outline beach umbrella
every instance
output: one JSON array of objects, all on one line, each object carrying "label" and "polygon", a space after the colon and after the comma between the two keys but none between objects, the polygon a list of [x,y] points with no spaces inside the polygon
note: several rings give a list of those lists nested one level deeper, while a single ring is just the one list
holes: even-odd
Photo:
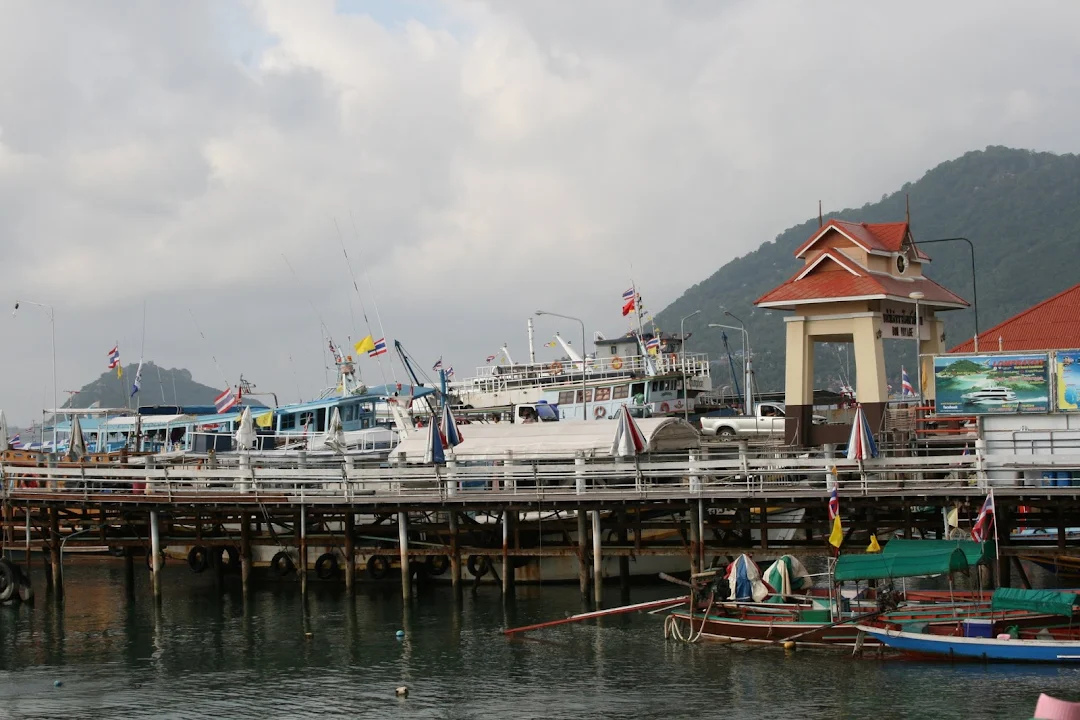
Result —
[{"label": "beach umbrella", "polygon": [[78,415],[73,415],[72,418],[70,432],[70,438],[68,446],[68,455],[72,457],[76,460],[80,459],[88,454]]},{"label": "beach umbrella", "polygon": [[329,423],[323,441],[325,446],[338,453],[344,454],[347,447],[347,443],[340,414],[339,408],[335,406],[332,410]]},{"label": "beach umbrella", "polygon": [[8,428],[6,418],[3,411],[0,409],[0,453],[9,450]]},{"label": "beach umbrella", "polygon": [[847,459],[861,461],[879,456],[878,449],[872,433],[863,407],[859,405],[856,410],[851,433],[848,444],[847,453]]},{"label": "beach umbrella", "polygon": [[456,424],[456,421],[449,406],[444,404],[442,415],[442,434],[444,438],[446,447],[452,448],[460,444],[463,438]]},{"label": "beach umbrella", "polygon": [[256,441],[257,435],[249,406],[245,406],[241,413],[238,428],[234,436],[238,450],[250,450]]},{"label": "beach umbrella", "polygon": [[615,433],[610,452],[613,457],[626,457],[637,456],[645,451],[647,443],[641,430],[629,412],[627,407],[624,403],[617,419]]},{"label": "beach umbrella", "polygon": [[434,417],[431,417],[428,423],[428,438],[425,450],[424,463],[440,464],[445,464],[444,441]]}]

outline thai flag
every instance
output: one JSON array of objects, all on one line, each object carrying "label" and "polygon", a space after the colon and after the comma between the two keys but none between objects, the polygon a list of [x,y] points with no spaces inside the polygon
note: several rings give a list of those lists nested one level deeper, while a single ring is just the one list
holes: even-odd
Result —
[{"label": "thai flag", "polygon": [[990,527],[995,511],[993,493],[991,489],[977,517],[971,532],[972,539],[977,542],[983,542],[990,538]]},{"label": "thai flag", "polygon": [[9,443],[11,447],[16,449],[21,448],[22,444],[20,435],[18,433],[10,438]]},{"label": "thai flag", "polygon": [[634,288],[626,290],[622,295],[622,315],[626,316],[635,309],[635,303],[638,296],[636,294]]},{"label": "thai flag", "polygon": [[120,362],[120,356],[117,345],[109,351],[108,356],[108,369],[116,369]]},{"label": "thai flag", "polygon": [[491,355],[487,356],[486,361],[488,363],[490,363],[495,360],[497,356],[495,355]]},{"label": "thai flag", "polygon": [[454,369],[451,365],[446,371],[446,378],[449,379],[453,377],[454,375]]},{"label": "thai flag", "polygon": [[442,358],[440,357],[432,367],[432,372],[438,372],[443,366]]},{"label": "thai flag", "polygon": [[914,396],[915,393],[906,370],[902,366],[902,396]]},{"label": "thai flag", "polygon": [[369,357],[373,358],[386,353],[387,349],[385,338],[376,339],[374,349],[369,351]]},{"label": "thai flag", "polygon": [[645,346],[647,350],[659,349],[661,342],[660,338],[657,335],[648,340]]},{"label": "thai flag", "polygon": [[214,399],[215,410],[219,414],[226,412],[238,404],[239,400],[233,392],[231,386]]},{"label": "thai flag", "polygon": [[830,523],[839,515],[839,507],[838,488],[834,486],[828,502],[828,515]]}]

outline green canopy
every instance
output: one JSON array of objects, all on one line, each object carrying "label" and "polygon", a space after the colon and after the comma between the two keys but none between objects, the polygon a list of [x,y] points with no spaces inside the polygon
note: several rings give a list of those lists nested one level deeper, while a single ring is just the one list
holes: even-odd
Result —
[{"label": "green canopy", "polygon": [[837,561],[834,572],[835,582],[923,576],[967,570],[969,566],[965,553],[957,547],[942,547],[928,548],[919,552],[911,551],[875,554],[855,555],[842,555]]},{"label": "green canopy", "polygon": [[883,549],[883,554],[919,552],[932,548],[957,547],[963,551],[970,567],[982,563],[987,563],[996,556],[996,547],[993,541],[982,542],[951,540],[919,540],[899,538],[893,538],[886,543]]},{"label": "green canopy", "polygon": [[1077,594],[1047,590],[1028,590],[1016,588],[998,588],[994,593],[991,600],[991,610],[1018,610],[1072,617],[1073,607],[1077,600]]}]

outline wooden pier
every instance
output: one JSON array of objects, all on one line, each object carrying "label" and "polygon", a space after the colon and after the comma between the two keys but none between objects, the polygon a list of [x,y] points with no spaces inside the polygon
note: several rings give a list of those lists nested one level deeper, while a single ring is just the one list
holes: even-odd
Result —
[{"label": "wooden pier", "polygon": [[[531,559],[574,558],[582,593],[602,601],[604,574],[594,572],[604,558],[619,558],[617,577],[627,584],[631,558],[665,556],[685,559],[685,567],[695,571],[745,551],[768,557],[782,553],[825,554],[828,550],[826,509],[829,483],[838,482],[846,551],[863,551],[871,536],[943,537],[945,510],[959,506],[960,528],[969,528],[990,488],[994,489],[1000,546],[999,583],[1010,584],[1010,558],[1019,555],[1080,555],[1080,546],[1069,540],[1065,528],[1080,527],[1080,485],[1030,485],[1020,478],[1046,471],[1080,471],[1080,455],[1033,456],[977,453],[879,458],[858,463],[841,458],[807,457],[781,450],[750,452],[745,445],[714,458],[695,451],[687,457],[650,457],[645,461],[512,462],[474,466],[459,459],[444,466],[362,467],[352,459],[302,463],[252,455],[206,465],[41,467],[1,465],[4,551],[41,552],[48,561],[50,586],[61,596],[63,552],[83,547],[107,548],[125,557],[130,575],[136,557],[145,556],[152,571],[154,596],[161,597],[161,568],[171,548],[199,548],[213,573],[237,572],[246,589],[261,548],[288,556],[279,563],[298,573],[304,590],[313,569],[320,579],[342,582],[352,592],[357,582],[397,564],[405,597],[411,596],[415,576],[447,576],[457,590],[492,579],[509,595]],[[1048,528],[1045,538],[1012,536],[1012,528]],[[310,563],[308,548],[330,548],[334,559]],[[789,530],[790,540],[769,539],[777,530]],[[357,568],[357,557],[370,559],[367,569]]]}]

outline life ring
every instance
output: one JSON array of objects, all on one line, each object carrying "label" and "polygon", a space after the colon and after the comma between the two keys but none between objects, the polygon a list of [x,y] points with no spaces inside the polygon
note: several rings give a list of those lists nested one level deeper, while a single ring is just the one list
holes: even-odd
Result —
[{"label": "life ring", "polygon": [[491,570],[489,556],[479,555],[471,555],[468,559],[467,566],[470,573],[475,577],[480,578],[486,575]]},{"label": "life ring", "polygon": [[660,405],[660,412],[665,413],[670,412],[670,407],[668,403],[663,401]]},{"label": "life ring", "polygon": [[678,355],[675,353],[673,353],[669,355],[669,360],[672,365],[676,365],[678,362]]},{"label": "life ring", "polygon": [[284,551],[280,551],[273,556],[270,566],[279,577],[283,577],[294,572],[295,565],[290,555]]},{"label": "life ring", "polygon": [[621,369],[623,366],[623,361],[621,357],[615,356],[611,361],[611,365],[612,369],[617,370]]},{"label": "life ring", "polygon": [[561,362],[555,361],[549,365],[549,370],[550,374],[555,375],[560,375],[563,371],[563,367]]},{"label": "life ring", "polygon": [[369,576],[373,579],[380,580],[386,577],[389,571],[390,563],[386,557],[379,555],[373,555],[369,557],[366,565]]},{"label": "life ring", "polygon": [[206,570],[208,563],[208,558],[206,548],[199,546],[192,547],[187,556],[187,563],[192,571],[196,573],[201,573]]},{"label": "life ring", "polygon": [[236,547],[232,546],[220,546],[214,551],[218,553],[218,563],[221,568],[232,571],[238,570],[240,566],[240,560],[239,553]]},{"label": "life ring", "polygon": [[607,409],[603,406],[597,406],[594,410],[594,417],[597,419],[601,419],[607,416]]},{"label": "life ring", "polygon": [[315,561],[315,571],[316,575],[319,579],[326,580],[333,578],[338,574],[339,565],[336,555],[329,553],[324,553]]},{"label": "life ring", "polygon": [[435,576],[443,575],[449,569],[450,563],[449,558],[445,555],[431,555],[426,558],[425,564],[428,574]]}]

